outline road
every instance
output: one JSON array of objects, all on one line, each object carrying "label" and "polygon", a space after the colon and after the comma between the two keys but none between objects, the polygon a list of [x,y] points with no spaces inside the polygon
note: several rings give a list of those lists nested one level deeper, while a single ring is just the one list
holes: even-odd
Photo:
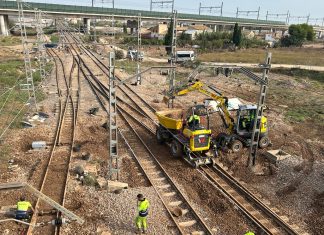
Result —
[{"label": "road", "polygon": [[[286,68],[291,69],[295,68],[307,70],[318,71],[323,72],[324,70],[324,66],[317,66],[299,65],[280,64],[271,64],[271,68]],[[257,68],[259,67],[258,64],[244,63],[228,63],[210,62],[203,62],[203,64],[208,65],[222,66],[224,65],[235,66],[240,66],[250,68]]]}]

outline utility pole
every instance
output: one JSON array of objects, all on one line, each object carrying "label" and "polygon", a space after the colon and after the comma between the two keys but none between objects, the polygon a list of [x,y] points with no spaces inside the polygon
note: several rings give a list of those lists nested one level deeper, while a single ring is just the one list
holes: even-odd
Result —
[{"label": "utility pole", "polygon": [[223,3],[222,1],[221,6],[202,6],[202,4],[200,1],[199,8],[199,15],[201,15],[201,10],[204,9],[208,9],[211,14],[213,10],[218,10],[219,8],[220,12],[220,16],[222,16],[223,10]]},{"label": "utility pole", "polygon": [[265,62],[262,66],[263,67],[263,71],[262,82],[260,88],[260,92],[258,101],[257,108],[253,125],[253,129],[251,141],[250,146],[248,164],[251,167],[255,165],[257,155],[257,151],[259,146],[259,141],[261,125],[261,119],[263,115],[264,106],[268,87],[268,78],[270,70],[271,64],[271,60],[272,54],[268,51]]},{"label": "utility pole", "polygon": [[258,10],[254,11],[248,10],[250,11],[245,11],[239,10],[239,9],[237,6],[236,17],[237,19],[241,12],[242,13],[243,13],[247,15],[247,16],[251,13],[256,13],[257,15],[257,20],[259,20],[260,12],[260,8],[259,6]]},{"label": "utility pole", "polygon": [[141,74],[140,75],[141,69],[140,55],[141,45],[141,13],[139,13],[138,18],[138,27],[137,29],[138,33],[137,37],[138,35],[138,39],[137,56],[137,80],[136,84],[139,85],[143,84],[142,83]]},{"label": "utility pole", "polygon": [[117,121],[117,98],[116,93],[117,87],[115,73],[115,53],[110,51],[109,56],[109,105],[108,109],[109,113],[108,112],[109,134],[109,158],[108,179],[113,180],[119,180],[119,173],[118,150],[118,144]]},{"label": "utility pole", "polygon": [[290,17],[290,13],[288,9],[286,21],[287,26],[289,23]]},{"label": "utility pole", "polygon": [[171,5],[172,10],[171,12],[175,11],[174,10],[174,0],[151,0],[150,3],[150,11],[154,10],[153,9],[153,6],[156,5],[158,5],[159,8],[169,7],[170,3]]},{"label": "utility pole", "polygon": [[45,71],[46,61],[46,51],[44,45],[45,42],[44,37],[43,28],[42,15],[42,11],[36,9],[35,12],[36,27],[37,35],[37,42],[36,40],[38,51],[39,70],[42,82],[45,79],[46,75]]},{"label": "utility pole", "polygon": [[18,15],[20,27],[22,44],[23,48],[24,60],[25,68],[26,80],[26,84],[21,84],[20,87],[21,90],[27,90],[28,92],[29,98],[29,102],[35,101],[34,102],[36,113],[38,110],[36,98],[34,83],[33,79],[33,75],[30,57],[30,53],[29,51],[27,37],[25,21],[23,6],[23,4],[22,0],[17,0],[18,11]]},{"label": "utility pole", "polygon": [[[171,67],[173,67],[174,64],[176,59],[176,46],[177,28],[177,10],[173,11],[172,20],[172,35],[171,54]],[[174,68],[172,68],[170,72],[169,77],[170,75],[169,91],[173,92],[175,85],[176,69]],[[173,97],[170,99],[171,103],[169,102],[168,106],[171,106],[173,109],[174,103],[174,99]]]},{"label": "utility pole", "polygon": [[[274,14],[270,14],[268,10],[266,16],[266,21],[268,21],[269,16],[276,17],[277,18],[282,17],[286,17],[286,19],[287,19],[289,12],[288,10],[288,13],[284,13],[280,14],[280,13],[275,14],[274,12]],[[287,20],[286,21],[287,23]]]}]

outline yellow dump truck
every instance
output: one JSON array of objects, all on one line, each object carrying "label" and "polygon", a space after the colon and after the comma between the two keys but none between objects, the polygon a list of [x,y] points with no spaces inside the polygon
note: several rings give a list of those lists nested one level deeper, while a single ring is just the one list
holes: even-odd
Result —
[{"label": "yellow dump truck", "polygon": [[[174,157],[182,157],[193,166],[196,167],[207,164],[213,164],[213,158],[217,155],[216,147],[212,140],[211,130],[209,128],[209,116],[205,107],[201,105],[197,105],[197,106],[190,108],[189,112],[185,115],[182,109],[175,109],[156,112],[156,115],[159,121],[159,126],[156,131],[156,137],[159,144],[167,143],[171,148],[171,152]],[[203,126],[202,119],[207,120],[207,126]],[[192,121],[195,120],[191,117],[195,117],[196,122]]]}]

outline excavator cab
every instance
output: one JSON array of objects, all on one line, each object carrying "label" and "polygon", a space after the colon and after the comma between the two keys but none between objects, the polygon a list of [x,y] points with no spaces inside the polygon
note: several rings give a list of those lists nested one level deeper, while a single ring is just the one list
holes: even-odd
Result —
[{"label": "excavator cab", "polygon": [[[253,128],[257,110],[257,106],[255,105],[243,105],[241,106],[240,106],[237,112],[237,113],[236,134],[242,137],[251,137],[252,131],[253,133]],[[263,116],[261,119],[261,130],[260,134],[263,135],[267,133],[267,118]]]},{"label": "excavator cab", "polygon": [[[203,105],[196,105],[190,108],[189,108],[186,114],[186,125],[183,126],[183,128],[182,132],[185,137],[189,139],[189,146],[191,151],[206,151],[210,149],[211,134],[211,130],[209,128],[209,115],[207,110],[205,106]],[[207,123],[203,123],[206,119]]]},{"label": "excavator cab", "polygon": [[[249,146],[251,141],[255,118],[256,120],[257,105],[243,105],[241,106],[240,106],[237,112],[237,121],[234,128],[234,132],[239,138],[247,146]],[[268,137],[267,118],[264,116],[262,116],[261,121],[260,129],[259,144],[259,148],[263,148],[267,147],[270,143],[270,141]],[[240,144],[238,139],[235,141],[236,145],[232,145],[232,150],[239,150],[241,147],[242,143],[241,142]]]},{"label": "excavator cab", "polygon": [[237,112],[237,117],[236,130],[238,135],[241,136],[247,136],[251,134],[253,130],[253,127],[256,114],[256,108],[258,108],[254,105],[243,105],[245,106],[240,106]]}]

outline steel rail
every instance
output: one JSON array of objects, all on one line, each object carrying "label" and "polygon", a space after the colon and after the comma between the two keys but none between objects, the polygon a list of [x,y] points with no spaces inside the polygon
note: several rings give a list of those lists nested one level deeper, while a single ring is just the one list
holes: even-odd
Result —
[{"label": "steel rail", "polygon": [[[53,146],[51,152],[46,168],[45,174],[44,174],[40,190],[42,192],[46,191],[46,187],[51,187],[45,184],[50,174],[51,174],[51,170],[56,170],[51,168],[51,164],[55,164],[54,159],[56,152],[57,145],[60,143],[60,139],[62,132],[64,122],[71,122],[72,133],[67,133],[67,135],[71,135],[70,140],[68,154],[64,160],[66,165],[66,171],[64,171],[64,176],[63,183],[62,187],[64,187],[59,198],[59,203],[63,204],[66,192],[66,188],[68,177],[69,171],[70,161],[72,154],[72,150],[74,142],[76,118],[76,113],[79,106],[75,107],[71,94],[70,89],[71,91],[72,75],[75,65],[74,60],[70,72],[70,77],[71,78],[67,79],[63,63],[60,57],[53,50],[48,53],[52,56],[56,55],[55,56],[56,72],[56,80],[58,86],[58,65],[60,63],[62,67],[64,82],[66,86],[66,94],[64,103],[61,99],[62,97],[62,92],[59,86],[57,87],[59,96],[59,115],[56,128]],[[36,224],[39,217],[37,213],[40,209],[40,200],[38,199],[35,206],[35,212],[32,217],[31,224]],[[46,232],[49,234],[59,234],[59,227],[49,227]],[[72,110],[71,111],[72,116],[71,120],[67,120],[66,116],[69,105]],[[30,225],[26,234],[32,234],[34,229]],[[55,215],[50,217],[54,219],[62,217],[61,216],[60,212]]]}]

